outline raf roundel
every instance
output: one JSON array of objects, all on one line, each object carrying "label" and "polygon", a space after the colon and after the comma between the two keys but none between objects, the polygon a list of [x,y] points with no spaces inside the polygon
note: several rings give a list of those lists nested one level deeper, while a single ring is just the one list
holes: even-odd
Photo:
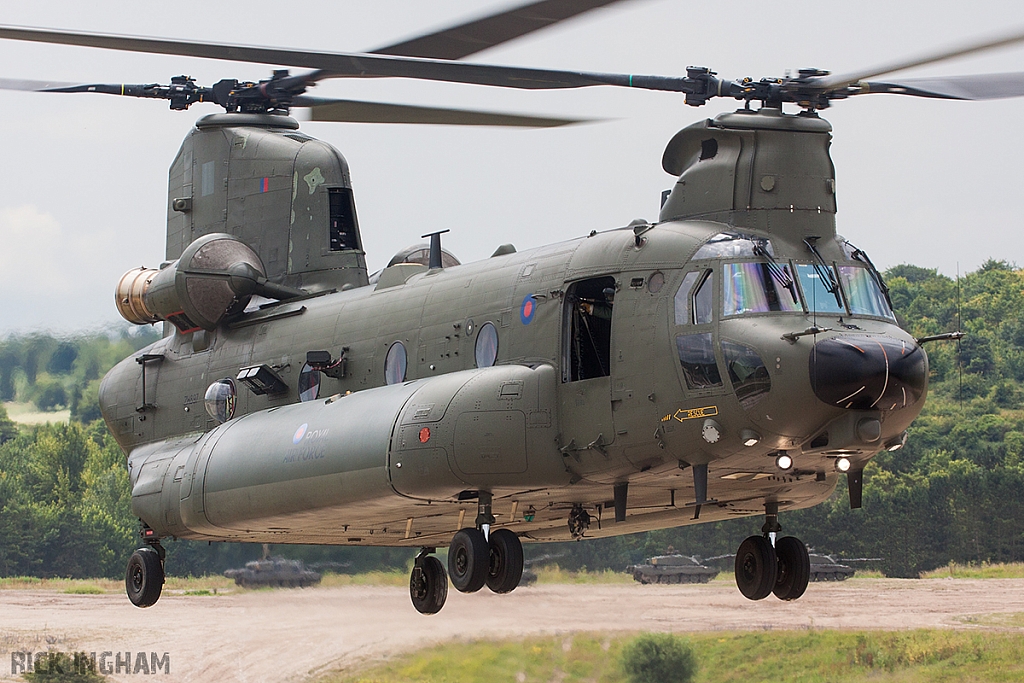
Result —
[{"label": "raf roundel", "polygon": [[521,321],[525,326],[531,323],[536,311],[536,301],[533,295],[529,294],[523,299],[520,312],[521,316]]},{"label": "raf roundel", "polygon": [[302,440],[308,428],[308,424],[304,423],[297,429],[292,438],[293,444],[299,444]]}]

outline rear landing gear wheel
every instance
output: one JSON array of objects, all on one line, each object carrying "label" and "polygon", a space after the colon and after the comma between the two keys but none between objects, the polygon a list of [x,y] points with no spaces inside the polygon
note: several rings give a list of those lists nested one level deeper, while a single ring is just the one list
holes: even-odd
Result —
[{"label": "rear landing gear wheel", "polygon": [[524,567],[524,556],[521,542],[515,533],[507,529],[499,529],[491,532],[489,539],[489,569],[485,585],[492,591],[501,594],[508,593],[515,589],[519,584]]},{"label": "rear landing gear wheel", "polygon": [[735,576],[737,585],[741,593],[747,598],[753,600],[760,600],[770,595],[776,583],[777,569],[777,560],[774,548],[767,539],[761,536],[750,536],[740,546],[737,552],[735,562]]},{"label": "rear landing gear wheel", "polygon": [[488,578],[490,558],[490,552],[488,543],[481,531],[474,528],[465,528],[456,533],[452,540],[449,548],[448,563],[448,570],[452,584],[459,592],[470,593],[478,591],[485,585]]},{"label": "rear landing gear wheel", "polygon": [[794,537],[783,537],[776,542],[775,549],[778,565],[777,576],[773,591],[779,599],[787,601],[795,600],[802,596],[806,589],[810,576],[810,565],[808,552],[805,545],[798,539]]},{"label": "rear landing gear wheel", "polygon": [[151,606],[157,602],[161,594],[164,578],[163,563],[157,550],[151,547],[145,547],[136,550],[129,560],[126,572],[126,592],[131,602],[136,606],[142,608]]},{"label": "rear landing gear wheel", "polygon": [[448,588],[448,580],[442,563],[435,556],[426,556],[417,559],[417,563],[413,568],[410,579],[410,592],[412,603],[418,612],[429,615],[438,613],[445,604]]}]

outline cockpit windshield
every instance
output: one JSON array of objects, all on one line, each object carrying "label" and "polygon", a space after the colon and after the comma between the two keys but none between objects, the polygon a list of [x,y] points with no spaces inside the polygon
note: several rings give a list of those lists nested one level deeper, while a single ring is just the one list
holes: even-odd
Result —
[{"label": "cockpit windshield", "polygon": [[809,311],[819,313],[836,313],[841,315],[847,313],[837,293],[832,291],[831,285],[821,274],[821,267],[808,263],[797,263],[796,268],[807,305]]},{"label": "cockpit windshield", "polygon": [[842,265],[838,268],[841,282],[846,294],[851,314],[856,315],[863,315],[883,317],[892,319],[893,315],[884,295],[874,277],[866,268]]},{"label": "cockpit windshield", "polygon": [[[737,260],[721,264],[722,317],[790,312],[880,317],[895,321],[887,290],[881,276],[865,253],[841,238],[837,238],[843,256],[857,265],[825,260],[814,237],[804,241],[812,256],[799,262],[776,256],[770,239],[732,231],[715,234],[694,253],[693,261],[731,259]],[[699,265],[700,270],[688,272],[675,297],[675,324],[703,324],[712,322],[712,267]]]},{"label": "cockpit windshield", "polygon": [[773,264],[752,262],[724,263],[723,292],[724,309],[722,313],[726,316],[777,311],[798,311],[802,309],[788,265]]}]

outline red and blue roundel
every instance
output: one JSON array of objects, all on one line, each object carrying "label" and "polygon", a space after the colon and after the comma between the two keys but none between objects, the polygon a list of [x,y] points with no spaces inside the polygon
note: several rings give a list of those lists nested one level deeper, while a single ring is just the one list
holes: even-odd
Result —
[{"label": "red and blue roundel", "polygon": [[532,320],[535,314],[537,306],[537,303],[532,293],[523,299],[520,312],[521,317],[521,321],[524,325],[528,325]]}]

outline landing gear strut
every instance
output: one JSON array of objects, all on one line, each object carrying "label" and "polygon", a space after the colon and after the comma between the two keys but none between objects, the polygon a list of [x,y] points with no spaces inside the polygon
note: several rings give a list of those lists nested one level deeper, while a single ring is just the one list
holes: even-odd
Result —
[{"label": "landing gear strut", "polygon": [[780,599],[787,601],[796,600],[804,594],[810,577],[810,563],[806,547],[799,539],[790,536],[776,540],[781,530],[778,520],[778,503],[766,502],[766,521],[762,529],[762,536],[752,536],[743,541],[737,552],[735,563],[735,575],[738,588],[745,597],[752,600],[760,600],[773,593]]},{"label": "landing gear strut", "polygon": [[476,528],[463,528],[455,534],[449,546],[447,575],[441,562],[433,556],[434,548],[423,548],[416,558],[410,579],[410,594],[414,606],[421,614],[434,614],[440,611],[446,601],[449,576],[453,586],[462,593],[478,592],[484,585],[497,594],[509,593],[519,585],[524,567],[524,556],[521,542],[516,534],[508,529],[490,530],[495,519],[491,512],[491,493],[480,491]]},{"label": "landing gear strut", "polygon": [[131,602],[136,606],[142,608],[151,606],[157,602],[160,597],[165,578],[164,571],[165,551],[156,537],[151,540],[147,538],[147,546],[137,549],[130,558],[126,570],[126,592]]}]

